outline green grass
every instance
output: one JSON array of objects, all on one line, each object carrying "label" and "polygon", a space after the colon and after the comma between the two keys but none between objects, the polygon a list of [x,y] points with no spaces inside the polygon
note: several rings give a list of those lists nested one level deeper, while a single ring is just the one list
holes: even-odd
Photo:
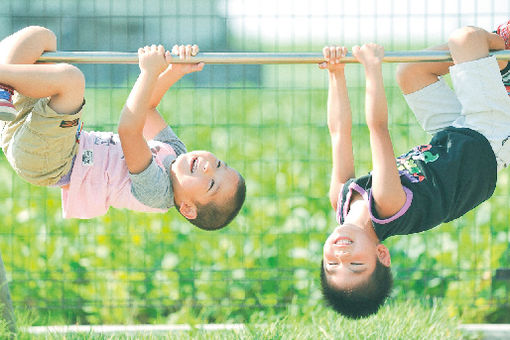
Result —
[{"label": "green grass", "polygon": [[395,303],[386,306],[375,316],[360,320],[350,320],[340,317],[333,312],[320,306],[316,307],[302,308],[295,306],[290,306],[284,315],[274,315],[263,313],[254,313],[247,322],[244,330],[220,331],[205,331],[197,329],[190,331],[178,331],[165,334],[81,334],[50,334],[35,336],[21,332],[17,335],[19,339],[102,339],[177,339],[181,340],[216,339],[228,340],[232,339],[404,339],[408,340],[417,339],[459,339],[463,336],[458,329],[459,319],[450,317],[446,308],[442,307],[438,302],[425,305],[414,300],[406,303]]}]

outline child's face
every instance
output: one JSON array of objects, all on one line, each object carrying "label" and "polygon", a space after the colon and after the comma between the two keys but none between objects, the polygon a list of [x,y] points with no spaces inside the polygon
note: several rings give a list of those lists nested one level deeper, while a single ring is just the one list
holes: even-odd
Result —
[{"label": "child's face", "polygon": [[327,238],[323,248],[323,255],[324,269],[328,282],[338,289],[348,289],[354,287],[367,280],[375,268],[378,255],[378,246],[384,246],[380,244],[361,228],[353,224],[345,224],[336,228],[332,234]]},{"label": "child's face", "polygon": [[227,164],[217,158],[212,153],[205,151],[194,151],[188,153],[179,155],[171,167],[171,176],[175,199],[178,204],[184,201],[188,201],[204,205],[210,202],[214,201],[221,205],[233,196],[236,189],[239,178],[237,171],[227,166]]}]

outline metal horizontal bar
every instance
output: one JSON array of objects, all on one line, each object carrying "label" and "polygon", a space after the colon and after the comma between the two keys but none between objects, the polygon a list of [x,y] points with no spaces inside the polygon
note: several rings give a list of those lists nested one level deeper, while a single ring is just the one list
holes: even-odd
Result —
[{"label": "metal horizontal bar", "polygon": [[[184,60],[174,57],[172,63],[194,63],[203,62],[207,64],[317,64],[325,60],[321,53],[237,53],[239,52],[225,53],[216,52],[212,53],[201,53],[195,57]],[[99,64],[138,64],[138,58],[137,53],[133,52],[110,52],[106,51],[84,52],[57,51],[55,52],[46,52],[39,58],[38,62],[57,62],[76,63]],[[448,51],[418,50],[420,51],[386,51],[382,62],[390,63],[413,62],[440,62],[451,61],[451,57]],[[510,60],[510,50],[491,52],[500,60]],[[350,52],[340,61],[344,63],[357,63],[357,61]]]}]

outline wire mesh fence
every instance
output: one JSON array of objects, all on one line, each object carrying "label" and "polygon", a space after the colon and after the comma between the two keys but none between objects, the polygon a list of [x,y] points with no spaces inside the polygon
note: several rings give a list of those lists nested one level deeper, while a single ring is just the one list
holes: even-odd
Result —
[{"label": "wire mesh fence", "polygon": [[[323,242],[336,223],[327,195],[331,162],[326,117],[327,77],[315,65],[207,65],[202,72],[187,76],[169,90],[159,109],[189,150],[209,149],[243,174],[248,186],[246,205],[228,228],[217,232],[202,232],[185,221],[175,210],[163,215],[142,214],[113,209],[104,217],[88,220],[64,220],[61,215],[59,189],[29,186],[13,173],[2,154],[0,165],[0,245],[10,280],[11,295],[15,306],[35,309],[42,323],[141,323],[180,319],[188,313],[200,314],[206,321],[245,320],[258,310],[284,310],[290,304],[314,305],[320,302],[318,276]],[[200,0],[149,1],[119,0],[86,1],[22,0],[6,4],[0,14],[0,36],[5,36],[27,25],[43,25],[53,30],[58,36],[58,51],[110,51],[133,52],[145,44],[160,43],[170,48],[175,43],[196,43],[205,52],[320,52],[325,44],[336,43],[350,45],[374,40],[389,50],[416,50],[444,42],[452,30],[463,25],[477,25],[490,30],[510,18],[510,6],[507,2],[430,0],[426,1],[286,1]],[[459,313],[472,317],[498,318],[509,303],[509,282],[504,269],[510,268],[509,189],[508,171],[500,172],[495,196],[464,217],[422,234],[391,238],[386,243],[390,248],[395,279],[394,298],[445,297]],[[86,105],[84,109],[85,130],[115,131],[121,109],[139,72],[136,65],[79,65],[87,77]],[[408,109],[394,80],[395,65],[384,65],[392,137],[397,155],[429,140]],[[354,64],[347,71],[353,114],[354,149],[358,174],[370,170],[368,131],[363,118],[363,70]]]}]

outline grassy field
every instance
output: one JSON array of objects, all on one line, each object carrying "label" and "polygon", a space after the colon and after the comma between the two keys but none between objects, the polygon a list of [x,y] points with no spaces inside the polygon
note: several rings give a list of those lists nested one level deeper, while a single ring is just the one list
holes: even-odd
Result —
[{"label": "grassy field", "polygon": [[[285,315],[290,304],[313,310],[321,301],[318,285],[318,269],[323,241],[336,224],[327,196],[330,170],[330,149],[325,117],[327,92],[324,87],[324,73],[316,69],[288,66],[271,72],[275,86],[260,89],[254,84],[243,83],[226,89],[193,88],[186,80],[168,93],[159,109],[190,149],[210,149],[243,174],[247,183],[247,200],[238,218],[226,229],[213,233],[201,232],[186,222],[174,211],[162,215],[140,214],[112,209],[106,216],[86,221],[61,219],[59,189],[39,188],[26,184],[14,175],[3,157],[0,162],[0,222],[3,227],[0,237],[0,247],[7,270],[12,279],[11,292],[15,305],[34,311],[36,325],[71,324],[189,323],[191,315],[199,319],[197,323],[247,322],[254,325],[262,320],[252,320],[256,315]],[[423,234],[392,238],[385,242],[391,250],[395,283],[394,298],[401,300],[428,297],[442,297],[449,316],[456,316],[467,322],[504,321],[509,319],[504,307],[509,295],[507,282],[493,281],[494,269],[510,266],[508,221],[510,208],[508,174],[504,172],[499,177],[498,188],[493,198],[462,218]],[[385,65],[392,137],[397,155],[406,151],[411,146],[428,142],[429,138],[418,126],[390,76],[395,70]],[[118,115],[128,92],[124,85],[114,89],[94,89],[86,92],[85,129],[115,130]],[[363,113],[363,84],[359,67],[353,65],[348,74],[353,114],[353,134],[357,173],[363,174],[370,170],[370,153]],[[278,338],[278,332],[296,333],[297,325],[307,324],[306,332],[321,332],[307,316],[277,317],[266,330],[268,337]],[[353,328],[360,332],[370,331],[332,317],[321,319],[322,310],[311,313],[328,325],[325,334],[336,334],[336,329]]]},{"label": "grassy field", "polygon": [[105,339],[181,339],[220,339],[224,340],[235,339],[407,339],[457,339],[464,338],[475,339],[476,337],[462,334],[459,330],[459,319],[449,317],[446,309],[439,304],[433,303],[425,306],[414,300],[407,303],[399,303],[385,306],[377,316],[357,321],[349,320],[339,317],[329,310],[319,307],[308,308],[302,309],[296,306],[290,307],[284,315],[274,315],[262,313],[254,313],[245,325],[244,330],[219,331],[206,331],[197,329],[190,331],[178,331],[166,333],[106,334],[48,334],[36,336],[22,331],[18,336],[19,339]]}]

